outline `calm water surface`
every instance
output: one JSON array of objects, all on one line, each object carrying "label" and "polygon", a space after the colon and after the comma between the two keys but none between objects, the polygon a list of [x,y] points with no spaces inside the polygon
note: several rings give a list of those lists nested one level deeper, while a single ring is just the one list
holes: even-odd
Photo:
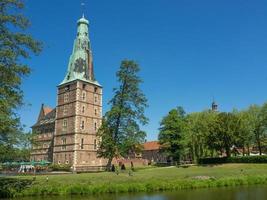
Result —
[{"label": "calm water surface", "polygon": [[250,186],[248,187],[225,188],[203,189],[191,190],[187,190],[171,192],[156,193],[146,194],[130,194],[110,195],[88,196],[82,196],[60,197],[28,198],[24,198],[20,200],[267,200],[267,186]]}]

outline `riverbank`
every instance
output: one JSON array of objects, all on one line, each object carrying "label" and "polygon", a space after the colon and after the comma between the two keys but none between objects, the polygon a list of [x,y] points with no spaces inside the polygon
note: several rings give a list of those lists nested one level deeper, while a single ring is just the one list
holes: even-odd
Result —
[{"label": "riverbank", "polygon": [[262,184],[267,184],[267,164],[222,164],[224,165],[202,166],[193,166],[186,168],[169,167],[157,168],[150,168],[139,170],[130,177],[127,171],[119,174],[105,172],[101,173],[72,174],[62,175],[38,176],[36,178],[32,176],[0,178],[0,193],[2,197],[7,196],[13,197],[18,196],[35,196],[58,195],[72,195],[76,194],[83,195],[93,194],[112,193],[141,192],[146,192],[170,190],[190,189],[214,187],[247,185]]}]

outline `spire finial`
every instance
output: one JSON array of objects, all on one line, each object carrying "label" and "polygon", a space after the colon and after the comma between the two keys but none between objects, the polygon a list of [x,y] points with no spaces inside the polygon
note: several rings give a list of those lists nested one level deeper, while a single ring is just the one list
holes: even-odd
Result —
[{"label": "spire finial", "polygon": [[82,0],[81,4],[82,18],[84,18],[85,6],[85,4]]}]

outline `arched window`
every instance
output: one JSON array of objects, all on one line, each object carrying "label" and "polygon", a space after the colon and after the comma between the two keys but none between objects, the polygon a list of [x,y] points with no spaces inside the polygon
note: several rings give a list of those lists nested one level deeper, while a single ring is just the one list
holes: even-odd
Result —
[{"label": "arched window", "polygon": [[82,100],[85,101],[86,99],[86,92],[83,92],[82,95]]},{"label": "arched window", "polygon": [[81,121],[81,129],[84,129],[84,121]]}]

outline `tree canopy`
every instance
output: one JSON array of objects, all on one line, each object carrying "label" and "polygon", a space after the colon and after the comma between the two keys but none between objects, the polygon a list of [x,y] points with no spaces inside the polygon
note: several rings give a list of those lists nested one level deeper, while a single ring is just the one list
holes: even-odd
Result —
[{"label": "tree canopy", "polygon": [[98,132],[98,136],[100,137],[100,147],[97,154],[101,157],[107,158],[109,159],[108,166],[109,168],[113,158],[116,156],[125,155],[130,152],[134,152],[140,143],[143,143],[146,135],[144,131],[140,130],[139,124],[143,125],[147,124],[148,120],[144,114],[145,109],[147,106],[147,100],[140,88],[142,81],[138,74],[140,69],[137,63],[131,60],[122,60],[120,68],[116,75],[119,83],[118,87],[114,89],[114,96],[110,101],[111,109],[105,114],[102,125]]}]

